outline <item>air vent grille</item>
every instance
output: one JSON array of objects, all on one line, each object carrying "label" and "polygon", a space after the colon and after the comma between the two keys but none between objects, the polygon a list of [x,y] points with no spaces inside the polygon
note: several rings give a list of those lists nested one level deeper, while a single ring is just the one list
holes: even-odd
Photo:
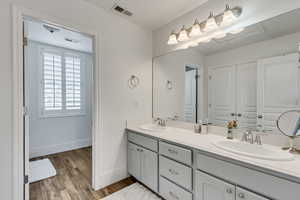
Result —
[{"label": "air vent grille", "polygon": [[126,9],[118,5],[115,5],[113,8],[113,10],[117,12],[125,15],[130,17],[131,15],[132,17],[133,13]]}]

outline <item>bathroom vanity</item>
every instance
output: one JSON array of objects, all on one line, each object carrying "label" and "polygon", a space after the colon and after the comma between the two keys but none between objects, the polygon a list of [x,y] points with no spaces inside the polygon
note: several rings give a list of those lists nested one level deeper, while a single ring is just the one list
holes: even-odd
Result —
[{"label": "bathroom vanity", "polygon": [[137,128],[127,128],[128,144],[128,173],[162,197],[168,200],[266,200],[274,199],[279,200],[299,200],[300,196],[300,160],[297,156],[291,160],[267,160],[252,158],[231,153],[222,150],[213,145],[214,142],[226,140],[224,137],[212,134],[204,134],[200,135],[188,130],[177,128],[168,127],[163,131],[148,131]]}]

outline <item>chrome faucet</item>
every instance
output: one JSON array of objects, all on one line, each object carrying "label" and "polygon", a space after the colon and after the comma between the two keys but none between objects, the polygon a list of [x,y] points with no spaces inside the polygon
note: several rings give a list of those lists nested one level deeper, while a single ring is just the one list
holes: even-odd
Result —
[{"label": "chrome faucet", "polygon": [[241,139],[241,141],[247,142],[251,144],[252,144],[256,143],[254,144],[262,145],[262,143],[261,138],[259,134],[256,134],[255,139],[254,140],[254,135],[252,131],[253,130],[246,130],[243,135]]},{"label": "chrome faucet", "polygon": [[253,134],[251,130],[246,130],[243,135],[241,141],[247,142],[253,144],[254,143],[254,139]]},{"label": "chrome faucet", "polygon": [[162,127],[165,127],[167,123],[167,120],[157,117],[158,118],[153,118],[153,122]]}]

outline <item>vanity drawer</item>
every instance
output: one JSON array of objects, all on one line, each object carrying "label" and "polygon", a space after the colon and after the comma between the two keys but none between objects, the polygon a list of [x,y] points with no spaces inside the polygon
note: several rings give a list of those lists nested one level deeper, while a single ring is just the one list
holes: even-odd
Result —
[{"label": "vanity drawer", "polygon": [[159,159],[159,171],[160,175],[165,177],[179,185],[189,190],[192,190],[192,170],[191,168],[177,162],[171,160],[162,156],[160,156]]},{"label": "vanity drawer", "polygon": [[180,147],[163,142],[160,142],[159,145],[159,150],[160,154],[165,155],[165,156],[173,159],[188,165],[191,165],[192,163],[192,151],[188,149]]},{"label": "vanity drawer", "polygon": [[158,141],[154,139],[148,137],[142,136],[142,135],[130,132],[128,134],[128,140],[132,142],[133,143],[140,145],[150,150],[157,152],[158,150]]},{"label": "vanity drawer", "polygon": [[162,177],[160,177],[160,188],[159,192],[162,197],[168,200],[192,200],[192,193],[189,192],[172,183],[166,179]]},{"label": "vanity drawer", "polygon": [[299,188],[300,188],[300,184],[293,182],[259,171],[238,165],[239,164],[234,164],[228,161],[221,160],[205,155],[201,153],[196,153],[196,167],[201,170],[207,173],[212,174],[215,176],[236,184],[243,187],[255,192],[263,195],[272,199],[281,200],[299,200],[300,193]]}]

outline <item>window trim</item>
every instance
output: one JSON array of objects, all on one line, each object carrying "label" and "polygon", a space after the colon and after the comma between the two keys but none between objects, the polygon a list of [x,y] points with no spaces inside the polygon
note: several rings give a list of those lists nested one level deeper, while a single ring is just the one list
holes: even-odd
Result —
[{"label": "window trim", "polygon": [[[82,53],[67,49],[58,47],[54,47],[43,45],[39,45],[38,50],[39,62],[38,67],[39,65],[39,73],[38,71],[39,77],[38,76],[39,84],[38,100],[39,104],[39,118],[46,118],[69,117],[78,117],[86,115],[86,96],[87,88],[85,83],[87,74],[86,69],[87,62],[86,61],[86,56]],[[62,109],[60,110],[46,111],[44,108],[44,81],[43,83],[44,77],[44,72],[43,53],[49,53],[59,55],[61,56],[62,62],[61,60],[62,66]],[[80,58],[80,72],[81,78],[80,76],[81,104],[81,109],[73,110],[66,110],[66,88],[65,83],[66,85],[65,76],[65,56],[71,56]]]}]

